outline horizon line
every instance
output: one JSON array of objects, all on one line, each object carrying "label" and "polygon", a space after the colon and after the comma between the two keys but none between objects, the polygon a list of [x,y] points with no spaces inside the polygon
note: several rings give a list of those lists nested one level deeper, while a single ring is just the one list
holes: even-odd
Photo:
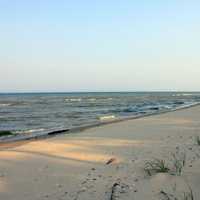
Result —
[{"label": "horizon line", "polygon": [[182,93],[185,92],[192,93],[196,93],[200,92],[200,91],[181,90],[136,90],[134,91],[29,91],[17,92],[19,91],[15,92],[14,91],[10,92],[0,92],[0,94],[53,94],[54,92],[54,94],[58,93],[56,94],[73,93],[148,93],[153,92],[157,93],[162,92],[162,93],[173,92],[178,92]]}]

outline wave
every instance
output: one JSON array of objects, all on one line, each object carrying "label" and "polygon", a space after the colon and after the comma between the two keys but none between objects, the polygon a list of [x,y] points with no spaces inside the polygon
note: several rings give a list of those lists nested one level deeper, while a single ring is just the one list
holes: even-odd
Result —
[{"label": "wave", "polygon": [[150,106],[149,110],[153,110],[156,111],[161,109],[158,107],[153,107],[155,106],[151,107]]},{"label": "wave", "polygon": [[185,102],[185,103],[181,105],[174,109],[176,110],[184,108],[188,108],[193,106],[198,105],[200,104],[200,102]]},{"label": "wave", "polygon": [[82,100],[82,98],[68,98],[64,100],[67,102],[81,102]]},{"label": "wave", "polygon": [[187,102],[181,101],[175,101],[174,104],[178,105],[182,105],[186,103]]},{"label": "wave", "polygon": [[120,115],[120,113],[131,113],[135,114],[139,113],[158,112],[164,110],[172,110],[176,107],[177,108],[184,106],[191,105],[195,104],[190,102],[176,101],[176,102],[172,102],[168,104],[149,105],[147,104],[131,106],[131,107],[118,108],[118,107],[116,108],[103,111],[102,113],[106,114],[109,113],[116,113]]},{"label": "wave", "polygon": [[99,117],[100,122],[101,121],[105,121],[112,120],[116,119],[116,116],[114,115],[108,115],[110,116],[107,115],[105,116],[103,116]]},{"label": "wave", "polygon": [[45,131],[45,129],[43,128],[39,128],[41,129],[32,129],[19,131],[15,131],[16,134],[31,134],[32,133]]},{"label": "wave", "polygon": [[28,102],[20,101],[11,101],[9,102],[4,102],[0,103],[0,107],[4,107],[15,106],[26,106],[30,104]]},{"label": "wave", "polygon": [[118,113],[134,113],[141,112],[145,111],[145,112],[149,110],[156,111],[157,111],[164,107],[165,106],[151,106],[147,105],[149,106],[144,106],[136,105],[136,106],[124,108],[120,108],[122,109],[118,108],[109,110],[109,112]]},{"label": "wave", "polygon": [[187,96],[199,96],[199,94],[195,94],[187,93],[183,93],[181,94],[173,94],[172,96],[176,97]]},{"label": "wave", "polygon": [[93,102],[97,100],[96,98],[90,98],[86,100],[91,101]]},{"label": "wave", "polygon": [[0,107],[4,107],[11,106],[13,104],[7,103],[0,103]]},{"label": "wave", "polygon": [[114,99],[110,97],[111,98],[105,98],[99,97],[95,98],[97,97],[92,97],[90,98],[66,98],[65,101],[68,102],[79,102],[84,101],[88,102],[86,101],[90,102],[103,101],[111,101]]},{"label": "wave", "polygon": [[127,113],[131,112],[135,112],[136,110],[135,106],[134,108],[130,107],[128,108],[122,109],[121,112],[126,112]]}]

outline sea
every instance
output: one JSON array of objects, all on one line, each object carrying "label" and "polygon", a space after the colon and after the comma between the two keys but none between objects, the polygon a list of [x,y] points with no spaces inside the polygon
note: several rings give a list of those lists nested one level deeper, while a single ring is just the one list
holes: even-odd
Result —
[{"label": "sea", "polygon": [[196,92],[97,92],[83,93],[24,93],[0,94],[0,130],[8,130],[14,132],[12,133],[27,135],[36,135],[47,134],[55,131],[70,130],[70,129],[98,124],[105,122],[144,116],[178,109],[195,105],[200,103],[200,93]]}]

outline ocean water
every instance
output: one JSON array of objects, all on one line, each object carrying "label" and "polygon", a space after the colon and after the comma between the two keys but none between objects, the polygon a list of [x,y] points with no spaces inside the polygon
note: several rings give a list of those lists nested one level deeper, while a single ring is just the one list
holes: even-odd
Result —
[{"label": "ocean water", "polygon": [[184,93],[168,92],[135,92],[131,93],[53,93],[5,94],[0,94],[0,130],[9,130],[21,134],[36,134],[47,133],[58,130],[69,129],[82,126],[95,124],[100,122],[118,119],[162,112],[200,103],[200,93],[190,93],[182,92]]}]

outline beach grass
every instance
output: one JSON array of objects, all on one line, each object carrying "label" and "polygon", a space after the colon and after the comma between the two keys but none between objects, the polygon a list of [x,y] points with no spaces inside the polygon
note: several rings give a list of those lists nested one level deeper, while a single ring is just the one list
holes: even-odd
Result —
[{"label": "beach grass", "polygon": [[145,164],[145,168],[144,169],[150,177],[153,173],[165,173],[169,172],[170,169],[169,168],[166,164],[165,160],[159,159],[155,159],[151,161],[147,161]]},{"label": "beach grass", "polygon": [[177,154],[172,154],[173,159],[172,163],[173,161],[174,175],[178,175],[180,176],[182,172],[184,165],[185,167],[186,161],[186,154],[184,153],[175,153]]},{"label": "beach grass", "polygon": [[169,164],[165,164],[167,163],[165,160],[161,159],[157,159],[157,158],[150,161],[147,161],[145,164],[144,171],[150,176],[157,173],[169,173],[173,175],[177,175],[180,176],[184,167],[186,163],[186,154],[182,152],[177,152],[172,154],[172,159],[170,163]]},{"label": "beach grass", "polygon": [[195,143],[200,146],[200,136],[196,136],[195,139]]},{"label": "beach grass", "polygon": [[[163,198],[161,199],[164,200],[194,200],[194,195],[192,190],[190,186],[189,189],[189,191],[187,192],[183,192],[177,196],[176,194],[170,194],[170,193],[163,191],[160,192]],[[175,191],[173,192],[175,193]]]}]

